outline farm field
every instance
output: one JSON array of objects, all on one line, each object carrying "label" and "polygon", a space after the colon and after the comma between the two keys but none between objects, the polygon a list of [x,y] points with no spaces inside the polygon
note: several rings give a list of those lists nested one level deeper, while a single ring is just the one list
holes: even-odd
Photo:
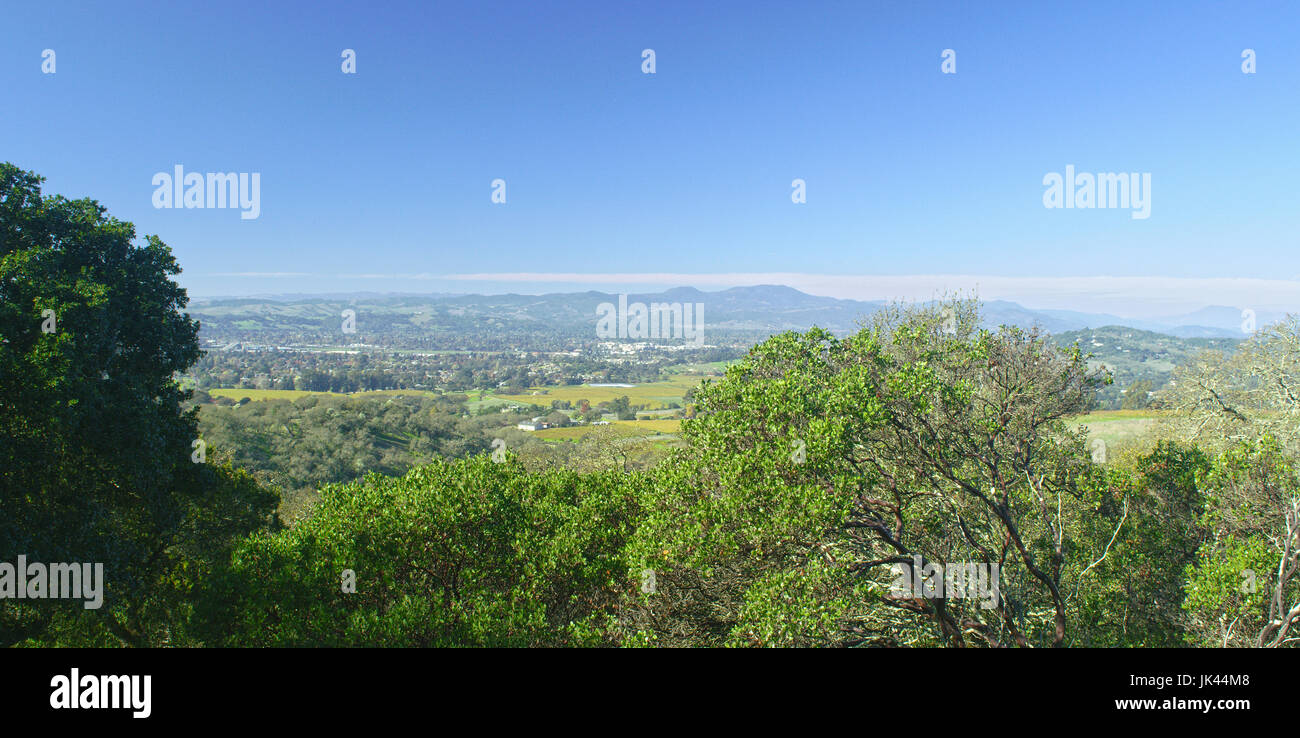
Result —
[{"label": "farm field", "polygon": [[[1074,419],[1072,423],[1073,427],[1088,426],[1090,437],[1102,439],[1110,448],[1117,448],[1138,441],[1157,430],[1166,422],[1167,414],[1159,411],[1145,410],[1119,410],[1115,411],[1095,411]],[[577,440],[599,429],[608,428],[621,437],[649,436],[657,434],[677,434],[680,430],[680,420],[639,420],[612,422],[607,426],[576,426],[565,428],[554,428],[533,432],[533,436],[546,441],[566,441]]]},{"label": "farm field", "polygon": [[[687,391],[697,386],[708,375],[698,374],[680,374],[666,381],[636,385],[631,387],[582,385],[539,387],[532,389],[529,394],[508,395],[476,390],[468,392],[468,405],[472,412],[482,406],[533,405],[549,406],[554,400],[569,401],[575,404],[584,398],[594,405],[627,395],[632,405],[645,405],[650,410],[667,409],[672,402],[684,406],[683,397]],[[346,394],[342,393],[296,390],[214,388],[207,391],[212,397],[226,397],[236,400],[248,398],[254,401],[269,400],[293,400],[311,395],[343,397],[364,397],[400,395],[438,397],[438,393],[425,390],[377,390]]]},{"label": "farm field", "polygon": [[[465,393],[468,398],[466,405],[467,409],[472,413],[479,412],[482,407],[503,407],[511,405],[520,405],[521,403],[493,395],[489,392],[478,390],[472,390]],[[534,404],[534,402],[522,402],[523,406]],[[549,404],[549,401],[546,403],[537,402],[536,404]]]},{"label": "farm field", "polygon": [[349,394],[330,392],[298,390],[274,390],[214,388],[207,391],[211,397],[227,397],[237,401],[243,398],[248,398],[253,401],[272,400],[295,400],[306,396],[337,397],[351,397],[360,398],[397,395],[438,397],[437,393],[421,390],[380,390],[360,392]]},{"label": "farm field", "polygon": [[1087,426],[1091,438],[1100,439],[1106,443],[1108,447],[1117,447],[1133,443],[1157,431],[1167,422],[1168,414],[1161,411],[1151,410],[1104,410],[1088,413],[1072,420],[1073,427]]},{"label": "farm field", "polygon": [[636,385],[631,387],[578,385],[534,388],[528,394],[510,395],[492,395],[493,399],[510,402],[548,406],[555,400],[566,401],[576,404],[586,398],[592,405],[627,396],[632,405],[645,405],[650,409],[665,409],[672,403],[684,404],[683,397],[687,391],[697,386],[707,376],[699,374],[680,374],[666,381]]}]

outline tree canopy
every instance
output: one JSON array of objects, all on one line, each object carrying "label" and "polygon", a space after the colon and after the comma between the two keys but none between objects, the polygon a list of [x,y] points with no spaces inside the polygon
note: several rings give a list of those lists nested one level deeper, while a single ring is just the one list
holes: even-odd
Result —
[{"label": "tree canopy", "polygon": [[[181,312],[188,298],[172,277],[180,271],[167,246],[153,235],[137,245],[133,224],[114,219],[95,201],[41,195],[39,176],[0,163],[0,449],[1,551],[39,561],[104,563],[107,592],[98,620],[120,640],[138,645],[153,642],[167,626],[148,621],[173,567],[184,557],[221,558],[221,549],[211,544],[263,524],[276,499],[238,471],[194,463],[195,415],[180,408],[185,395],[173,378],[198,358],[197,323]],[[55,602],[8,600],[0,604],[0,642],[11,643],[44,632],[57,608]]]}]

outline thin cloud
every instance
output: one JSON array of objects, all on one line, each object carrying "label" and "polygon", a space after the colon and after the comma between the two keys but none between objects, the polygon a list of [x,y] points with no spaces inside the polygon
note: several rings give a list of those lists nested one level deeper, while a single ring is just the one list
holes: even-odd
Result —
[{"label": "thin cloud", "polygon": [[277,278],[308,277],[317,276],[311,273],[299,272],[223,272],[221,273],[213,273],[208,276],[217,277],[259,278]]}]

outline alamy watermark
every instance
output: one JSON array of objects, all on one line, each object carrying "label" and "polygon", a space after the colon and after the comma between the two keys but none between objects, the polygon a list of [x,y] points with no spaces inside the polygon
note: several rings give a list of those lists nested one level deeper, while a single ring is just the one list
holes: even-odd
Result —
[{"label": "alamy watermark", "polygon": [[1242,310],[1241,315],[1242,319],[1241,330],[1244,334],[1252,334],[1256,331],[1257,325],[1257,313],[1252,309],[1247,308]]},{"label": "alamy watermark", "polygon": [[1045,175],[1041,183],[1047,187],[1042,197],[1044,207],[1050,209],[1093,209],[1097,208],[1114,209],[1131,209],[1131,219],[1145,219],[1150,218],[1151,202],[1151,173],[1076,173],[1073,165],[1066,165],[1064,175],[1052,171]]},{"label": "alamy watermark", "polygon": [[153,207],[157,209],[186,208],[219,208],[242,209],[240,216],[243,220],[257,219],[260,215],[260,173],[199,173],[195,172],[185,173],[182,165],[177,164],[173,173],[159,172],[153,176],[152,183],[156,188],[152,197]]},{"label": "alamy watermark", "polygon": [[597,321],[596,334],[599,339],[683,339],[699,345],[703,343],[703,303],[653,303],[634,302],[629,304],[627,295],[620,295],[618,304],[607,302],[601,303],[596,307]]},{"label": "alamy watermark", "polygon": [[53,687],[49,701],[52,709],[123,709],[132,710],[132,718],[148,718],[151,714],[151,675],[99,675],[91,674],[81,675],[79,668],[73,667],[68,675],[57,675],[52,678],[49,686]]},{"label": "alamy watermark", "polygon": [[893,563],[896,578],[891,587],[890,595],[894,597],[921,597],[929,599],[980,599],[982,609],[990,609],[997,607],[1000,601],[1000,565],[974,562],[954,562],[943,566],[932,563],[922,563],[921,555],[914,555],[912,563]]},{"label": "alamy watermark", "polygon": [[99,609],[103,601],[103,563],[77,563],[50,563],[28,562],[25,555],[18,555],[16,564],[0,561],[0,599],[82,599],[84,609]]}]

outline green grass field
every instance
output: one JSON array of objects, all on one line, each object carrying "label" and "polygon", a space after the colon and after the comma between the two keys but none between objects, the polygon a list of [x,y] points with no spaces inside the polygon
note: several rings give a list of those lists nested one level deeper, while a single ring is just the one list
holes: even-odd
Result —
[{"label": "green grass field", "polygon": [[[534,405],[549,407],[556,400],[571,402],[575,407],[583,398],[593,405],[627,396],[632,405],[644,406],[651,410],[667,409],[674,403],[683,407],[685,393],[699,384],[708,375],[698,372],[722,370],[727,362],[714,362],[709,364],[683,365],[668,380],[629,387],[597,387],[582,385],[532,388],[528,394],[511,395],[479,390],[467,391],[469,411],[476,412],[483,406]],[[311,395],[342,397],[368,397],[394,395],[438,397],[438,393],[422,390],[381,390],[348,394],[299,390],[272,390],[215,388],[207,391],[212,397],[227,397],[237,401],[245,397],[253,401],[270,400],[293,400]]]},{"label": "green grass field", "polygon": [[[524,407],[534,403],[530,402],[521,403],[495,396],[488,392],[477,390],[472,390],[465,393],[468,398],[466,405],[468,410],[472,413],[477,413],[483,407],[501,407],[511,405],[521,405]],[[536,403],[545,406],[549,406],[549,401],[542,403],[540,402]]]},{"label": "green grass field", "polygon": [[1167,415],[1159,411],[1149,410],[1112,410],[1108,411],[1096,411],[1074,418],[1071,424],[1076,427],[1086,426],[1091,438],[1101,439],[1110,447],[1117,448],[1136,442],[1158,430],[1167,420]]}]

